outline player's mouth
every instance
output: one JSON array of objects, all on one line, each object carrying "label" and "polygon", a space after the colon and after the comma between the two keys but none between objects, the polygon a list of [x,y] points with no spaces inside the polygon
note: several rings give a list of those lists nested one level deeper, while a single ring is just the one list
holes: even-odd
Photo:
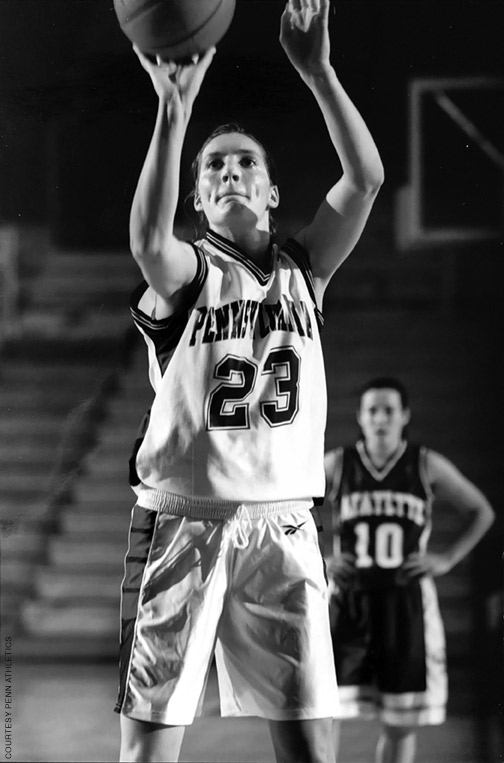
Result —
[{"label": "player's mouth", "polygon": [[217,200],[220,201],[224,199],[234,199],[232,198],[242,199],[247,198],[245,194],[243,193],[238,192],[234,191],[228,191],[218,195]]}]

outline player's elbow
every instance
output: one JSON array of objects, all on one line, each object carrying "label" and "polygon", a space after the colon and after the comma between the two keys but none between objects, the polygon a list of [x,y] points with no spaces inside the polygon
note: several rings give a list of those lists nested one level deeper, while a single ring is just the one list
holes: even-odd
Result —
[{"label": "player's elbow", "polygon": [[354,169],[352,173],[351,182],[355,193],[361,196],[372,200],[378,193],[385,180],[384,168],[380,159],[377,155],[372,161],[369,161]]},{"label": "player's elbow", "polygon": [[161,257],[163,248],[161,245],[160,237],[148,229],[142,229],[132,226],[130,229],[130,250],[134,259],[140,266],[157,260]]},{"label": "player's elbow", "polygon": [[492,507],[487,501],[483,505],[481,512],[484,521],[486,525],[487,531],[495,521],[495,512]]},{"label": "player's elbow", "polygon": [[368,198],[374,198],[378,193],[385,180],[384,168],[380,161],[365,171],[355,181],[356,189],[359,193]]},{"label": "player's elbow", "polygon": [[148,262],[155,260],[159,257],[159,252],[157,252],[151,247],[146,245],[142,242],[139,242],[138,239],[130,239],[130,248],[133,258],[140,266]]}]

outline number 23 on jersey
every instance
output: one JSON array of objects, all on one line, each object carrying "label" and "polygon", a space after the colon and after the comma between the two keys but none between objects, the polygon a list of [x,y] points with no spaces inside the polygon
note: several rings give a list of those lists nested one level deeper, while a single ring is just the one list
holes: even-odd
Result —
[{"label": "number 23 on jersey", "polygon": [[262,365],[247,358],[229,354],[216,364],[213,376],[220,382],[209,395],[206,407],[206,430],[231,429],[248,429],[250,425],[250,399],[258,384],[272,378],[275,384],[269,398],[260,401],[260,414],[270,427],[276,427],[291,424],[299,411],[299,395],[300,357],[292,346],[273,348]]}]

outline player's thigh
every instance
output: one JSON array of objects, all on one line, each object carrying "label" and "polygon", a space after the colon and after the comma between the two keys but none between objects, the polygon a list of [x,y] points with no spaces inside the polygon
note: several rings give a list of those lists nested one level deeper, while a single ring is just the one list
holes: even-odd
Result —
[{"label": "player's thigh", "polygon": [[178,761],[185,730],[185,726],[167,726],[160,724],[135,720],[122,715],[120,719],[121,733],[121,742],[120,759],[121,763],[133,761],[140,763],[153,763],[159,761]]},{"label": "player's thigh", "polygon": [[219,625],[216,655],[223,715],[258,715],[263,718],[281,720],[322,718],[334,715],[337,708],[337,690],[329,627],[327,589],[315,525],[310,512],[288,512],[254,521],[248,545],[236,555],[233,571],[233,584],[228,596]]},{"label": "player's thigh", "polygon": [[330,598],[330,611],[332,646],[339,686],[370,684],[374,678],[374,669],[375,657],[372,636],[373,630],[369,607],[369,596],[366,592],[350,589],[341,591]]},{"label": "player's thigh", "polygon": [[277,763],[333,763],[335,759],[335,750],[333,732],[333,718],[319,718],[318,719],[281,721],[269,721],[269,727]]},{"label": "player's thigh", "polygon": [[387,724],[383,724],[383,733],[391,740],[395,742],[399,742],[412,735],[415,735],[419,727],[413,726],[395,726]]}]

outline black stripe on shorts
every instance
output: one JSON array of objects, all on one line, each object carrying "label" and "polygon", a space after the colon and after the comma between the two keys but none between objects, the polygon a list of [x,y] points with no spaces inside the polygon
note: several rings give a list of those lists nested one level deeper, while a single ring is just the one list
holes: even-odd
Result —
[{"label": "black stripe on shorts", "polygon": [[121,593],[121,625],[119,667],[119,674],[120,678],[118,698],[114,710],[121,713],[126,689],[126,684],[135,628],[139,596],[144,572],[152,541],[157,512],[145,509],[136,505],[133,510],[129,533],[129,541],[128,550],[125,561],[125,573]]}]

